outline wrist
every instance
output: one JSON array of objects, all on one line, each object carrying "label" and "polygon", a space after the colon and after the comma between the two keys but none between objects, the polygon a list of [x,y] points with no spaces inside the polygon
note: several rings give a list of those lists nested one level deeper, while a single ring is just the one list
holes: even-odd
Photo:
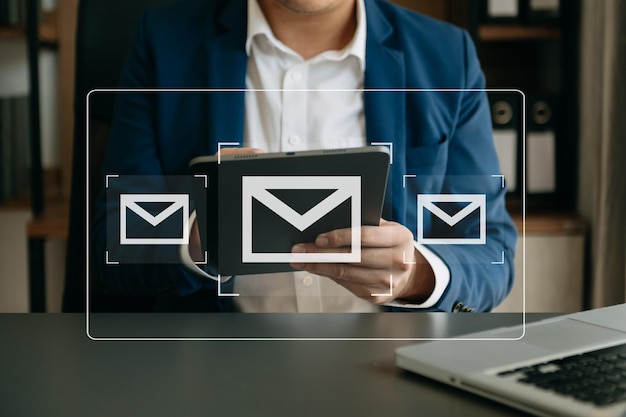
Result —
[{"label": "wrist", "polygon": [[400,299],[411,303],[418,304],[422,303],[428,299],[433,293],[435,289],[435,274],[430,264],[418,250],[414,249],[414,263],[406,286],[396,299]]}]

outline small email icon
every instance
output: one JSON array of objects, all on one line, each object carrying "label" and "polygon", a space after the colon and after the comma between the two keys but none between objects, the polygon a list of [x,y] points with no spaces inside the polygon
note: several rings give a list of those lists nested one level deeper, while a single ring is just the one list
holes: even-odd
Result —
[{"label": "small email icon", "polygon": [[[242,263],[278,263],[301,262],[309,263],[354,262],[361,262],[361,178],[357,176],[242,176]],[[305,231],[322,219],[343,203],[350,199],[351,252],[333,253],[292,253],[262,252],[253,250],[253,200],[257,201],[277,216],[301,232]],[[331,193],[316,204],[303,212],[296,210],[268,190],[331,190]]]},{"label": "small email icon", "polygon": [[[419,194],[417,197],[417,243],[424,244],[456,244],[475,245],[486,244],[486,196],[483,194]],[[424,227],[424,211],[429,211],[433,217],[448,225],[450,229],[444,236],[424,236],[425,232]],[[467,227],[461,223],[476,211],[479,211],[479,232],[477,237],[466,235],[466,230],[455,230],[455,226],[460,229],[460,226]],[[450,214],[437,205],[437,203],[452,203],[463,204],[464,206],[453,214]]]},{"label": "small email icon", "polygon": [[[177,245],[189,243],[189,196],[186,194],[120,194],[120,244],[125,245]],[[143,221],[147,222],[152,227],[147,229],[147,237],[129,236],[128,226],[129,222],[127,216],[132,213]],[[164,224],[168,220],[172,220],[176,229],[174,236],[161,236],[159,232],[156,228],[160,225]],[[144,204],[163,203],[171,203],[165,209],[154,215],[138,204]],[[178,212],[180,212],[180,216],[173,217]]]}]

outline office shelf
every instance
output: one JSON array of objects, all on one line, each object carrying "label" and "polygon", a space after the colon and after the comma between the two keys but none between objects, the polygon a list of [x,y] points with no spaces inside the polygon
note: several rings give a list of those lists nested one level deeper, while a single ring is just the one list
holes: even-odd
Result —
[{"label": "office shelf", "polygon": [[[60,197],[58,175],[56,183],[51,186],[47,182],[41,159],[41,132],[40,97],[39,49],[43,47],[58,49],[59,45],[59,29],[62,33],[67,25],[62,21],[58,23],[57,11],[38,13],[40,7],[38,0],[27,0],[26,9],[26,25],[24,29],[16,28],[18,35],[22,30],[28,47],[30,93],[29,120],[31,179],[30,195],[32,206],[33,219],[27,224],[29,275],[30,311],[35,312],[46,312],[45,251],[45,241],[49,238],[67,238],[69,203]],[[57,10],[60,10],[69,3],[64,0],[59,3]],[[64,90],[59,87],[59,93],[63,94]]]},{"label": "office shelf", "polygon": [[[587,224],[580,216],[574,213],[562,212],[545,212],[541,213],[531,213],[526,216],[525,227],[527,234],[544,235],[581,235],[587,232]],[[521,235],[523,224],[522,215],[512,215],[513,219]]]},{"label": "office shelf", "polygon": [[486,42],[519,41],[552,40],[557,40],[561,38],[561,30],[557,27],[538,27],[515,25],[482,25],[478,27],[478,36],[479,40]]},{"label": "office shelf", "polygon": [[[28,221],[26,232],[28,238],[67,238],[69,213],[69,200],[60,196],[46,198],[44,212],[40,215]],[[0,203],[0,213],[4,211],[25,210],[30,210],[32,204],[30,197],[18,197]]]},{"label": "office shelf", "polygon": [[18,197],[12,198],[7,200],[0,203],[0,212],[6,210],[15,210],[26,209],[30,210],[31,206],[31,200],[27,197]]},{"label": "office shelf", "polygon": [[26,38],[25,31],[24,27],[0,27],[0,40],[9,40],[24,39]]},{"label": "office shelf", "polygon": [[27,226],[27,236],[30,238],[67,238],[69,213],[69,200],[61,198],[57,198],[52,200],[47,201],[44,212],[39,216],[31,220]]},{"label": "office shelf", "polygon": [[55,10],[50,12],[44,12],[42,16],[42,22],[39,27],[39,37],[41,42],[48,43],[56,43],[58,39],[57,30],[57,15]]},{"label": "office shelf", "polygon": [[[42,20],[39,29],[39,41],[45,44],[56,44],[58,39],[57,34],[57,21],[56,12],[53,11],[49,12],[44,12],[42,15]],[[23,26],[6,26],[4,27],[0,27],[0,40],[26,40],[26,28]]]}]

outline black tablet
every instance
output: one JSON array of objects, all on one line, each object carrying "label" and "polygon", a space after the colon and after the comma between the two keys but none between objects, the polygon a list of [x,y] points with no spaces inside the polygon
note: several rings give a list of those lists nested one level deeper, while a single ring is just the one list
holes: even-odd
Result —
[{"label": "black tablet", "polygon": [[[389,150],[385,147],[370,147],[281,153],[199,157],[190,161],[190,172],[200,181],[193,181],[193,193],[202,246],[207,258],[206,271],[213,275],[240,275],[291,271],[290,262],[308,263],[325,262],[359,263],[361,253],[360,225],[378,225],[381,215],[389,167]],[[319,234],[340,228],[352,228],[351,248],[335,253],[313,254],[309,253],[297,254],[290,251],[296,243],[314,242]]]}]

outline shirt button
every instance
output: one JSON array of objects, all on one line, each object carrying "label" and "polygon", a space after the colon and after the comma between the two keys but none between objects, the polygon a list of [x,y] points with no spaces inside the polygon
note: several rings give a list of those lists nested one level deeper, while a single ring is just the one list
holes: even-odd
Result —
[{"label": "shirt button", "polygon": [[302,280],[303,285],[308,287],[308,286],[312,285],[313,281],[313,279],[312,277],[307,275]]},{"label": "shirt button", "polygon": [[291,72],[291,76],[294,81],[300,81],[302,78],[302,73],[299,71],[295,70]]},{"label": "shirt button", "polygon": [[288,142],[290,145],[294,145],[294,146],[300,143],[300,137],[296,135],[293,135],[288,138]]}]

